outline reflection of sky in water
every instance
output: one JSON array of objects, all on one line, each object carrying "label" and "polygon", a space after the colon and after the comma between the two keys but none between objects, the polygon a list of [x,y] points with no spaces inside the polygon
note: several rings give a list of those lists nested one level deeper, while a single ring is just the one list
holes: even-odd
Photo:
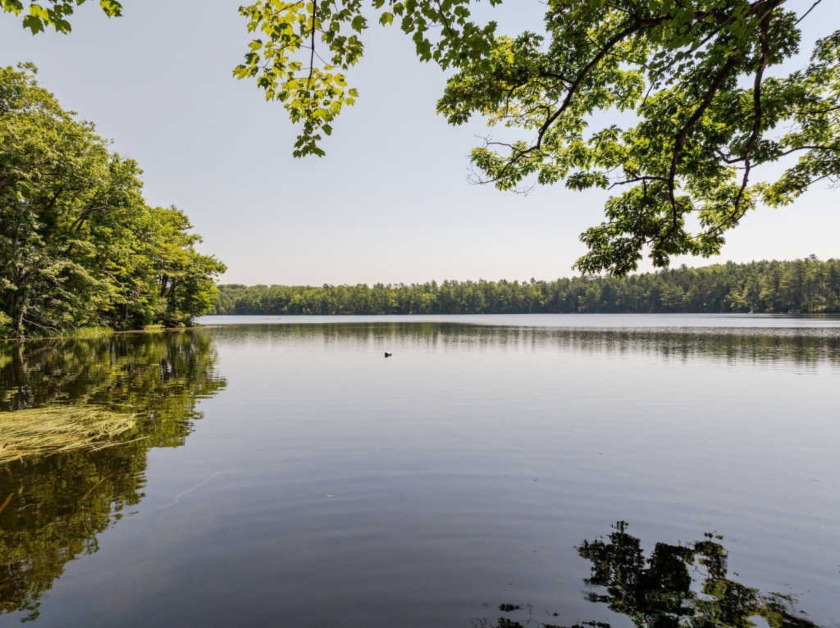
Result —
[{"label": "reflection of sky in water", "polygon": [[[832,331],[667,334],[629,329],[619,331],[516,329],[451,325],[361,325],[229,327],[201,331],[219,361],[191,360],[181,382],[206,380],[215,370],[224,375],[227,388],[197,405],[203,416],[182,448],[143,448],[141,465],[124,471],[143,474],[142,497],[126,519],[98,536],[98,552],[68,564],[41,604],[43,625],[162,625],[188,621],[199,625],[468,626],[479,617],[495,621],[499,603],[530,605],[531,620],[559,624],[598,620],[626,626],[626,620],[584,598],[590,565],[573,548],[608,532],[611,523],[626,519],[648,555],[657,541],[693,543],[710,530],[724,534],[731,578],[765,592],[793,593],[818,625],[837,623],[840,463],[836,454],[840,433],[836,421],[838,336]],[[135,390],[152,405],[164,390],[141,378]],[[28,372],[45,373],[35,360]]]},{"label": "reflection of sky in water", "polygon": [[684,329],[706,329],[724,332],[728,329],[774,330],[785,329],[834,329],[840,333],[840,315],[812,315],[794,316],[770,314],[496,314],[492,315],[395,315],[337,316],[209,316],[198,319],[201,325],[267,325],[340,323],[346,325],[357,323],[451,323],[473,325],[515,327],[551,327],[584,328],[610,330],[618,328],[675,330]]}]

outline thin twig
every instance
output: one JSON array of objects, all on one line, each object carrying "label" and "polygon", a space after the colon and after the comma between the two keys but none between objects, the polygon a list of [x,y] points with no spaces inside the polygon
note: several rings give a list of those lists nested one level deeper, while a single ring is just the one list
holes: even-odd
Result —
[{"label": "thin twig", "polygon": [[814,9],[818,5],[823,1],[821,0],[815,0],[809,9],[800,17],[799,17],[795,23],[796,26],[807,17]]}]

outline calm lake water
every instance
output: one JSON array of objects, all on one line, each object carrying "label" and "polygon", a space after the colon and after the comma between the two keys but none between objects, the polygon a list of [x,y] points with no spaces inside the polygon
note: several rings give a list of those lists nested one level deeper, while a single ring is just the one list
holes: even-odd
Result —
[{"label": "calm lake water", "polygon": [[757,316],[531,315],[434,317],[208,317],[199,331],[126,335],[106,339],[30,343],[22,351],[0,346],[0,410],[81,403],[133,410],[143,419],[139,434],[125,445],[92,453],[59,455],[0,466],[0,627],[34,619],[37,626],[117,626],[471,627],[566,626],[739,625],[840,626],[840,319]]}]

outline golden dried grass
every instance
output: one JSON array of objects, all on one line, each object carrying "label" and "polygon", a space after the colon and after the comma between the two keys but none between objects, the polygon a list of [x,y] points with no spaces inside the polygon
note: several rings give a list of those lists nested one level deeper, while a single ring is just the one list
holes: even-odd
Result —
[{"label": "golden dried grass", "polygon": [[0,412],[0,465],[25,458],[86,450],[97,450],[125,442],[121,437],[136,427],[137,420],[134,414],[113,412],[94,406],[49,406],[42,408],[5,412]]}]

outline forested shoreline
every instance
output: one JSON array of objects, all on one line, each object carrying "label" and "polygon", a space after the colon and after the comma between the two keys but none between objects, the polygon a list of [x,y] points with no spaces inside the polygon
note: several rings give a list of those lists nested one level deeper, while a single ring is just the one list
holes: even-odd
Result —
[{"label": "forested shoreline", "polygon": [[75,113],[63,110],[53,95],[36,83],[34,66],[23,64],[17,68],[0,66],[0,336],[17,338],[75,333],[84,328],[139,329],[151,326],[182,326],[214,308],[216,289],[213,281],[226,267],[214,257],[201,254],[195,248],[202,238],[192,232],[188,217],[177,209],[152,206],[142,196],[141,170],[136,162],[110,151],[109,142],[96,134],[94,124],[78,119]]},{"label": "forested shoreline", "polygon": [[299,286],[267,285],[246,286],[238,284],[220,285],[215,313],[233,315],[315,315],[557,313],[840,313],[840,259],[819,260],[812,257],[793,261],[762,261],[743,264],[729,263],[697,268],[681,268],[622,277],[578,277],[544,281],[448,281],[417,284],[399,284]]}]

